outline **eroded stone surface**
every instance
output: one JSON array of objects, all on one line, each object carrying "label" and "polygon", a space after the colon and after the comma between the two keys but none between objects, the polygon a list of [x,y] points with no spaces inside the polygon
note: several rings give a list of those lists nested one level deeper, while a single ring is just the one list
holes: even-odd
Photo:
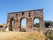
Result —
[{"label": "eroded stone surface", "polygon": [[[38,18],[39,19],[40,29],[42,30],[44,28],[44,24],[43,13],[43,9],[39,9],[35,10],[32,10],[20,12],[13,12],[8,14],[8,16],[7,23],[10,31],[14,30],[15,31],[19,31],[17,30],[21,31],[21,20],[24,18],[26,18],[26,31],[31,31],[35,29],[33,29],[34,27],[34,18]],[[14,26],[12,26],[12,21],[14,21]]]}]

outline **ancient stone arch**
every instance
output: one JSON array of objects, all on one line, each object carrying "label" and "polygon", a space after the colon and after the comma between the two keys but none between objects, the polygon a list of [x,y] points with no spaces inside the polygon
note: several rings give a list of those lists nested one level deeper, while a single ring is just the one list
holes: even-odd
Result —
[{"label": "ancient stone arch", "polygon": [[[27,23],[26,24],[26,31],[30,31],[34,30],[33,27],[34,29],[34,25],[33,21],[34,23],[34,18],[38,18],[39,19],[40,27],[41,30],[44,29],[44,24],[43,13],[43,9],[39,9],[35,10],[32,10],[19,12],[13,12],[8,14],[7,23],[10,31],[14,30],[12,31],[19,31],[17,30],[21,31],[21,20],[24,18],[26,18]],[[14,26],[12,28],[12,20],[14,20]]]}]

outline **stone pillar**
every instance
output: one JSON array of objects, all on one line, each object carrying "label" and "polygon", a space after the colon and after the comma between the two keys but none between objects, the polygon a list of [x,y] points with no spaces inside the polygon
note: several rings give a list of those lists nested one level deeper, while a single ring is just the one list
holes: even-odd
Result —
[{"label": "stone pillar", "polygon": [[32,31],[33,29],[33,22],[32,18],[27,18],[27,24],[26,31]]},{"label": "stone pillar", "polygon": [[18,31],[21,31],[21,24],[20,26],[21,23],[19,18],[18,21],[18,25],[17,23]]},{"label": "stone pillar", "polygon": [[13,31],[20,31],[20,20],[19,19],[15,19],[15,23],[13,29]]},{"label": "stone pillar", "polygon": [[11,24],[11,19],[7,19],[7,26],[10,32],[11,28],[10,30]]},{"label": "stone pillar", "polygon": [[39,21],[40,26],[40,30],[44,30],[45,26],[44,27],[44,22],[43,18],[40,18]]},{"label": "stone pillar", "polygon": [[34,19],[32,17],[32,27],[34,31]]}]

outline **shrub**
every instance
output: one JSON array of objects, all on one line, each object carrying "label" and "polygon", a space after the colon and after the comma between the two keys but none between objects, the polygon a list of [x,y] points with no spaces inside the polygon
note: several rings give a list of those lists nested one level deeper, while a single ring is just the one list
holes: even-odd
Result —
[{"label": "shrub", "polygon": [[51,40],[53,40],[53,34],[48,34],[48,38]]}]

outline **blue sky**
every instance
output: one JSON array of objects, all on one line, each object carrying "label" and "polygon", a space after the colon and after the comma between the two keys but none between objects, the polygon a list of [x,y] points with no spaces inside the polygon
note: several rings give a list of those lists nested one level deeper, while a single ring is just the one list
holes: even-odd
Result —
[{"label": "blue sky", "polygon": [[28,10],[39,9],[43,8],[44,10],[44,20],[52,20],[53,22],[53,0],[0,0],[0,24],[6,23],[8,13],[11,12],[15,12]]}]

